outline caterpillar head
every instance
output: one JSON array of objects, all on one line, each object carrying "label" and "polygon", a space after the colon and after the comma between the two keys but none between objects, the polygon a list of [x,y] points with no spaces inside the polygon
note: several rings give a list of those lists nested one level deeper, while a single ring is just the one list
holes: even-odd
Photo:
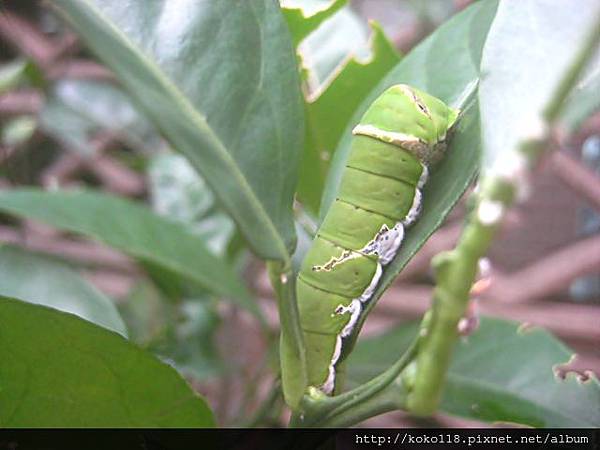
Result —
[{"label": "caterpillar head", "polygon": [[354,128],[353,134],[369,136],[401,147],[413,153],[425,164],[435,163],[442,157],[446,149],[446,143],[449,132],[457,119],[459,111],[449,107],[440,100],[415,88],[402,84],[398,84],[389,88],[371,105],[362,118],[360,124]]}]

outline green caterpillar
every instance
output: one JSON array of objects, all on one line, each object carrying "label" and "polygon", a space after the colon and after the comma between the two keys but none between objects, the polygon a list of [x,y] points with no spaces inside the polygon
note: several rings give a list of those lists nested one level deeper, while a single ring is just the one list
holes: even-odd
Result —
[{"label": "green caterpillar", "polygon": [[456,121],[459,112],[447,106],[440,100],[407,85],[395,85],[386,90],[369,108],[353,131],[354,138],[337,197],[324,220],[301,267],[296,287],[301,326],[305,337],[308,383],[331,395],[335,386],[336,368],[345,355],[344,345],[352,334],[366,303],[372,296],[379,282],[383,269],[396,255],[404,237],[405,229],[415,222],[420,214],[422,202],[421,190],[427,180],[429,165],[439,160],[444,154],[448,132]]}]

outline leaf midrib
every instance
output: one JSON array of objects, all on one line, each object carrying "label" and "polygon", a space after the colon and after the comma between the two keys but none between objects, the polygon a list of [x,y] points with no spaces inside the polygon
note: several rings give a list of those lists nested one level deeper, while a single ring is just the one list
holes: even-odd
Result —
[{"label": "leaf midrib", "polygon": [[[262,205],[252,190],[247,180],[230,154],[223,143],[206,121],[206,117],[193,107],[183,94],[170,80],[158,66],[144,53],[108,18],[89,0],[57,0],[57,3],[62,4],[62,15],[77,29],[66,10],[86,16],[86,12],[92,15],[91,19],[100,24],[100,32],[104,34],[112,33],[114,39],[118,41],[136,57],[139,64],[145,68],[155,79],[158,84],[170,95],[172,100],[188,118],[195,125],[206,134],[208,140],[212,142],[217,150],[215,153],[230,170],[230,175],[235,179],[244,195],[256,212],[256,216],[260,221],[275,243],[280,259],[287,262],[290,258],[284,241]],[[214,194],[219,196],[218,190],[213,190]],[[187,160],[187,155],[183,153]]]}]

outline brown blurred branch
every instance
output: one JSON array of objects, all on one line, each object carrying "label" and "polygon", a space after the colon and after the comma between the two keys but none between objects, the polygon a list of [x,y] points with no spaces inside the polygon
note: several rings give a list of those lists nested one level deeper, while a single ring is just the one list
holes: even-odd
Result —
[{"label": "brown blurred branch", "polygon": [[[547,328],[561,336],[574,339],[596,342],[600,341],[600,328],[597,323],[600,316],[600,306],[574,304],[570,302],[566,303],[558,303],[504,304],[486,299],[482,299],[478,304],[481,313],[532,324],[536,326]],[[404,319],[420,317],[429,307],[432,289],[428,286],[412,285],[396,285],[389,289],[373,311],[374,316],[382,315],[387,317],[395,315]]]},{"label": "brown blurred branch", "polygon": [[[437,254],[443,251],[451,249],[456,243],[461,231],[463,225],[462,218],[444,226],[434,233],[431,237],[409,262],[396,279],[400,281],[406,281],[428,272],[431,264],[431,259]],[[507,214],[506,222],[503,225],[503,230],[510,229],[519,223],[519,211],[512,211]]]},{"label": "brown blurred branch", "polygon": [[125,166],[115,159],[105,155],[98,155],[84,161],[84,165],[98,177],[103,183],[107,190],[127,196],[140,196],[145,190],[145,183],[143,177]]},{"label": "brown blurred branch", "polygon": [[85,278],[97,288],[110,297],[118,299],[125,297],[130,293],[136,282],[136,276],[131,274],[110,270],[97,270],[87,271],[84,274]]},{"label": "brown blurred branch", "polygon": [[569,138],[569,145],[574,148],[580,148],[586,139],[592,135],[600,133],[600,112],[597,112],[591,116],[584,121],[579,129],[574,135]]},{"label": "brown blurred branch", "polygon": [[138,270],[133,262],[128,258],[122,254],[100,244],[46,236],[32,233],[25,233],[21,230],[11,227],[0,225],[0,242],[18,245],[29,250],[53,255],[87,265],[106,267],[115,270],[129,274],[133,274],[138,273]]},{"label": "brown blurred branch", "polygon": [[71,59],[70,56],[79,48],[77,36],[73,33],[68,32],[56,39],[52,39],[40,32],[28,21],[9,11],[3,10],[0,16],[0,35],[18,51],[32,60],[45,72],[45,76],[49,79],[57,79],[65,77],[84,79],[93,79],[111,81],[116,81],[111,71],[105,67],[91,60],[79,59]]},{"label": "brown blurred branch", "polygon": [[62,155],[42,172],[42,183],[47,187],[64,186],[69,180],[83,170],[88,170],[100,179],[108,191],[127,196],[138,196],[145,192],[145,182],[142,176],[104,153],[104,151],[116,143],[116,137],[109,133],[102,133],[90,142],[93,152],[92,156],[85,156],[73,150]]},{"label": "brown blurred branch", "polygon": [[79,59],[71,59],[63,62],[48,70],[48,78],[53,79],[57,79],[65,77],[75,79],[88,79],[102,81],[116,82],[116,79],[113,73],[107,68],[91,60]]},{"label": "brown blurred branch", "polygon": [[81,169],[83,164],[82,157],[73,152],[67,152],[62,154],[47,167],[42,171],[41,178],[42,185],[48,188],[64,185],[67,180]]},{"label": "brown blurred branch", "polygon": [[24,19],[9,11],[3,9],[0,14],[0,36],[17,50],[36,62],[40,67],[45,68],[51,63],[55,55],[55,44],[49,39],[37,30],[34,26]]},{"label": "brown blurred branch", "polygon": [[576,242],[560,249],[523,269],[509,275],[500,275],[493,277],[491,286],[485,293],[485,297],[499,302],[511,304],[539,299],[567,288],[572,281],[578,277],[587,274],[600,272],[600,235],[595,235]]},{"label": "brown blurred branch", "polygon": [[11,115],[36,114],[42,106],[43,98],[40,92],[33,90],[19,90],[15,91],[12,91],[0,96],[0,116]]},{"label": "brown blurred branch", "polygon": [[426,243],[422,248],[410,261],[397,278],[399,280],[406,280],[428,271],[430,266],[431,258],[441,251],[447,250],[453,247],[459,236],[463,225],[459,221],[445,226],[437,231]]},{"label": "brown blurred branch", "polygon": [[73,55],[79,48],[79,39],[76,33],[69,30],[67,30],[59,36],[57,40],[53,44],[53,50],[52,59],[60,59],[69,57]]},{"label": "brown blurred branch", "polygon": [[600,211],[600,178],[594,173],[574,158],[564,152],[554,152],[550,160],[550,165],[551,169],[558,177],[562,182],[580,196],[584,198],[596,209]]}]

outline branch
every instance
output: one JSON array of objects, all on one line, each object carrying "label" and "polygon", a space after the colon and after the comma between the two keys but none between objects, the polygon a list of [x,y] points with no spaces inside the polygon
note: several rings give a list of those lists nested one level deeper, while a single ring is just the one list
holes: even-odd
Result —
[{"label": "branch", "polygon": [[598,211],[600,211],[600,178],[593,172],[571,156],[564,152],[555,152],[552,156],[550,161],[552,171],[559,177],[562,182],[577,194],[583,197]]},{"label": "branch", "polygon": [[380,375],[350,391],[334,397],[328,397],[317,389],[312,388],[308,395],[304,397],[302,405],[303,415],[294,417],[290,425],[308,427],[314,426],[325,427],[344,427],[353,425],[367,418],[393,410],[406,408],[406,396],[409,389],[403,376],[403,372],[415,357],[418,341],[417,339],[410,347],[393,365]]},{"label": "branch", "polygon": [[[600,307],[592,304],[579,304],[571,302],[534,302],[513,304],[504,302],[488,297],[486,290],[478,301],[478,313],[513,320],[548,329],[554,333],[566,339],[593,344],[600,341],[600,328],[596,317],[600,317]],[[379,302],[377,308],[373,311],[374,319],[384,318],[396,324],[401,320],[409,320],[420,317],[425,313],[432,295],[432,290],[429,286],[401,284],[391,288]]]},{"label": "branch", "polygon": [[410,261],[398,276],[396,280],[408,280],[427,271],[434,256],[442,251],[447,250],[453,247],[459,238],[462,225],[459,221],[445,226],[434,233],[431,237],[419,251]]},{"label": "branch", "polygon": [[117,80],[113,73],[107,68],[91,60],[79,59],[75,59],[73,60],[69,60],[49,69],[48,74],[48,78],[53,79],[67,78],[76,79],[87,79],[117,83]]},{"label": "branch", "polygon": [[27,21],[12,12],[3,9],[0,15],[0,35],[16,49],[34,61],[41,67],[46,67],[50,64],[55,53],[55,46],[50,40]]},{"label": "branch", "polygon": [[516,303],[537,300],[546,296],[551,293],[560,291],[568,287],[572,281],[579,277],[588,274],[600,272],[600,236],[594,235],[562,248],[519,271],[506,275],[494,276],[490,287],[485,292],[485,297],[506,303]]},{"label": "branch", "polygon": [[12,91],[0,96],[0,116],[13,115],[36,114],[40,109],[42,105],[43,99],[41,94],[34,90],[19,90],[17,91]]},{"label": "branch", "polygon": [[48,79],[54,80],[65,77],[74,78],[96,79],[104,81],[116,82],[116,78],[109,69],[93,61],[79,59],[71,60],[67,59],[78,47],[78,36],[70,32],[57,39],[52,39],[42,33],[28,21],[9,11],[3,10],[0,16],[0,35],[18,51],[30,59],[44,71]]},{"label": "branch", "polygon": [[24,234],[21,230],[12,227],[4,226],[0,226],[0,242],[18,245],[30,250],[49,254],[80,263],[86,266],[102,267],[128,275],[135,275],[140,273],[136,266],[129,258],[118,252],[100,244],[89,242],[58,238],[54,237],[50,238],[42,235],[31,233]]},{"label": "branch", "polygon": [[476,198],[476,204],[468,219],[457,247],[453,250],[439,254],[432,260],[438,282],[433,294],[432,307],[425,317],[420,333],[423,338],[419,348],[414,374],[414,389],[409,393],[407,404],[408,410],[417,415],[427,416],[433,414],[438,407],[452,352],[458,338],[458,322],[465,314],[469,298],[469,294],[477,273],[479,260],[487,253],[507,209],[513,204],[522,179],[541,157],[551,138],[550,132],[561,112],[566,99],[600,41],[600,16],[596,21],[589,37],[564,76],[543,112],[546,127],[539,130],[536,135],[529,136],[501,159],[499,166],[482,181],[481,191]]}]

